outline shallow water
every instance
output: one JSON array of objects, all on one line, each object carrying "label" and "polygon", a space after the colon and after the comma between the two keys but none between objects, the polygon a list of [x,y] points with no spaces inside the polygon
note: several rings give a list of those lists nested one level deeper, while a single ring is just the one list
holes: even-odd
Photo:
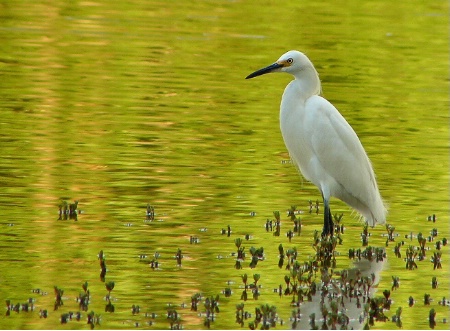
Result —
[{"label": "shallow water", "polygon": [[[0,74],[0,113],[1,178],[0,203],[0,299],[19,303],[35,298],[35,311],[0,316],[0,328],[87,328],[85,311],[80,321],[60,324],[61,314],[80,310],[76,299],[88,280],[91,297],[89,310],[101,315],[100,328],[168,328],[168,303],[175,306],[184,329],[203,328],[204,316],[190,310],[191,296],[200,292],[207,296],[220,296],[220,311],[211,328],[240,328],[235,321],[236,305],[242,302],[241,274],[261,274],[261,296],[244,301],[248,312],[263,304],[275,305],[285,328],[290,326],[291,296],[280,296],[272,290],[283,284],[287,271],[278,267],[278,244],[299,249],[299,261],[306,261],[315,253],[311,245],[314,230],[321,228],[322,215],[310,214],[308,201],[321,199],[315,186],[299,178],[289,159],[279,131],[278,108],[282,91],[291,78],[286,75],[270,75],[246,82],[245,75],[276,60],[287,49],[299,49],[308,54],[320,74],[324,96],[338,108],[358,134],[373,163],[383,197],[389,205],[388,223],[396,227],[397,240],[386,248],[387,261],[381,273],[378,294],[392,287],[392,275],[400,278],[400,288],[391,291],[394,302],[386,315],[390,317],[401,306],[403,328],[429,328],[428,313],[432,307],[437,311],[437,329],[448,329],[448,308],[437,304],[449,291],[448,246],[442,247],[443,268],[434,270],[430,260],[438,240],[449,238],[448,79],[448,3],[440,1],[396,4],[388,1],[338,2],[332,5],[308,1],[279,5],[270,1],[249,2],[217,1],[132,2],[117,4],[101,1],[94,2],[37,4],[24,1],[0,5]],[[336,269],[350,268],[353,262],[347,258],[348,248],[360,248],[361,222],[345,205],[333,199],[332,212],[344,213],[345,230]],[[417,239],[404,239],[405,235],[422,233],[427,236],[434,227],[440,232],[415,271],[405,270],[404,252],[409,244],[417,246]],[[264,246],[265,258],[252,270],[248,256],[241,270],[235,269],[235,238],[243,238],[246,249]],[[292,204],[302,211],[303,233],[289,241],[285,234],[292,227],[285,212]],[[107,290],[100,278],[99,251],[106,254],[106,282],[115,281],[112,295],[115,313],[105,312]],[[58,204],[78,200],[78,220],[58,220]],[[264,225],[278,209],[283,219],[281,237],[265,231]],[[385,247],[385,228],[371,229],[370,245]],[[54,285],[64,290],[63,305],[54,311]],[[160,252],[160,269],[152,270],[149,264],[155,251]],[[146,218],[147,203],[155,207],[155,219],[150,223]],[[404,240],[402,259],[394,257],[395,244]],[[397,328],[394,322],[375,323],[375,328]],[[422,302],[425,292],[434,298],[429,307]],[[181,268],[174,257],[179,248],[183,255]],[[438,289],[431,289],[431,277],[438,277]],[[413,307],[407,307],[410,294],[418,301]],[[221,292],[229,286],[234,293],[228,298]],[[132,315],[131,305],[140,305],[140,313]],[[40,309],[48,309],[48,318],[39,318]],[[220,231],[230,225],[232,232],[229,237]],[[438,215],[436,223],[426,220],[432,214]],[[145,312],[156,312],[157,318],[145,317]],[[254,317],[244,322],[245,330]],[[39,288],[45,295],[31,292]],[[200,242],[190,244],[191,236]]]}]

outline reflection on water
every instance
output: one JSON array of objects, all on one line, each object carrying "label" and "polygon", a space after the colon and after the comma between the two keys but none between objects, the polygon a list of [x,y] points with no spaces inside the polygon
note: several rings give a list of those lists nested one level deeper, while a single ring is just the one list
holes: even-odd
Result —
[{"label": "reflection on water", "polygon": [[[384,227],[369,229],[367,246],[385,248],[384,264],[352,265],[348,252],[366,249],[360,237],[364,227],[345,205],[332,200],[332,209],[344,214],[345,233],[336,247],[336,265],[310,277],[319,286],[327,274],[336,282],[348,268],[348,279],[354,278],[352,268],[361,269],[361,279],[376,273],[374,298],[383,298],[388,289],[392,303],[385,322],[375,321],[373,328],[398,328],[392,318],[401,307],[402,328],[429,328],[433,315],[436,329],[447,329],[449,284],[448,249],[444,239],[448,237],[448,108],[446,4],[437,2],[399,4],[383,0],[360,3],[333,4],[310,1],[294,2],[280,6],[269,1],[258,2],[221,1],[141,2],[111,3],[103,1],[1,4],[0,89],[0,181],[0,299],[8,300],[0,328],[166,328],[179,325],[185,328],[248,328],[267,318],[277,322],[270,328],[310,327],[310,316],[314,311],[316,326],[321,327],[323,312],[315,311],[319,297],[300,303],[300,321],[290,293],[281,295],[273,290],[286,287],[285,278],[291,275],[285,264],[279,268],[279,245],[298,252],[297,260],[302,266],[315,258],[314,231],[321,228],[322,214],[309,211],[309,202],[321,198],[315,187],[301,179],[289,162],[277,123],[279,100],[288,78],[280,75],[264,81],[256,91],[244,78],[252,68],[259,67],[290,48],[302,50],[314,61],[321,78],[325,97],[334,103],[357,132],[375,168],[382,195],[389,205],[388,223],[394,227],[389,238]],[[249,289],[244,301],[241,277],[246,273],[253,284],[255,275],[259,275],[257,297]],[[350,326],[360,326],[353,302],[345,302]],[[301,227],[284,214],[290,205],[297,205]],[[280,228],[264,229],[276,210],[280,210]],[[238,266],[236,239],[241,239],[243,259]],[[244,323],[236,323],[237,305]],[[399,287],[392,289],[393,276],[399,278]]]},{"label": "reflection on water", "polygon": [[390,306],[389,298],[383,301],[380,308],[378,302],[368,300],[373,297],[380,278],[380,273],[385,263],[384,259],[379,260],[375,258],[372,259],[363,259],[356,262],[354,268],[349,269],[345,269],[340,272],[340,278],[333,278],[326,271],[322,275],[322,290],[318,292],[314,295],[298,309],[298,319],[294,321],[293,328],[298,329],[333,329],[344,327],[348,329],[363,329],[366,323],[372,326],[375,320],[381,320],[387,318],[383,313],[383,308]]}]

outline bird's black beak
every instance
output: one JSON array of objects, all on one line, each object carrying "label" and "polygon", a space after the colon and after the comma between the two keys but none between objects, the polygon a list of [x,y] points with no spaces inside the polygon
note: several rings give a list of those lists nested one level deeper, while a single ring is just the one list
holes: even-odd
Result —
[{"label": "bird's black beak", "polygon": [[246,79],[250,79],[258,76],[272,72],[277,69],[283,67],[283,64],[276,62],[264,68],[258,70],[252,73],[246,77]]}]

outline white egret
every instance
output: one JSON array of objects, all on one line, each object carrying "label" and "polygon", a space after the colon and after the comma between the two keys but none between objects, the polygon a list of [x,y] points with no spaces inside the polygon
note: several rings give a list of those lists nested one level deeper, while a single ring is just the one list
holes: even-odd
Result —
[{"label": "white egret", "polygon": [[298,51],[289,51],[281,56],[276,62],[247,76],[246,79],[273,72],[284,72],[292,74],[295,78],[286,87],[282,97],[280,109],[280,125],[283,138],[293,163],[298,167],[305,178],[317,186],[321,192],[324,203],[324,221],[323,236],[332,235],[334,228],[330,208],[330,197],[334,196],[345,202],[363,215],[367,223],[373,226],[377,223],[381,224],[385,223],[387,211],[379,192],[374,172],[369,159],[356,133],[335,107],[328,101],[319,95],[321,91],[321,85],[318,73],[307,56]]}]

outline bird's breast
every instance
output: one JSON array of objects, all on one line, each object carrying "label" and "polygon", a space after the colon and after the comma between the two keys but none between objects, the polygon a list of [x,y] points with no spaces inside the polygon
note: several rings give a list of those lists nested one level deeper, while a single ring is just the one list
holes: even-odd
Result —
[{"label": "bird's breast", "polygon": [[288,86],[283,96],[280,108],[280,127],[284,142],[292,160],[302,173],[307,180],[311,180],[310,169],[314,156],[311,146],[311,138],[305,125],[306,108],[305,108],[306,100],[298,97],[294,97],[289,91]]}]

